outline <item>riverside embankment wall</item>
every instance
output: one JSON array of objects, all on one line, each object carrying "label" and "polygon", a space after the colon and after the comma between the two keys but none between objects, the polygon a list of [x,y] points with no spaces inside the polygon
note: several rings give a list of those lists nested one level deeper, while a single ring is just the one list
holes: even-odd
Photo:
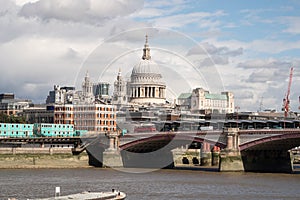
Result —
[{"label": "riverside embankment wall", "polygon": [[72,155],[71,149],[67,148],[9,148],[0,148],[0,168],[42,168],[78,168],[89,167],[88,160],[88,155],[84,152],[79,155]]}]

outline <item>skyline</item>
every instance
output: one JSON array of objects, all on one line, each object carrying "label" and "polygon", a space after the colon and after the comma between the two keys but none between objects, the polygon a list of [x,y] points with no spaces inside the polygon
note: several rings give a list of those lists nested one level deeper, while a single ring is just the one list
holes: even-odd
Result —
[{"label": "skyline", "polygon": [[[53,90],[53,85],[69,86],[76,85],[77,79],[82,82],[84,76],[79,76],[87,64],[94,69],[89,69],[91,78],[96,80],[102,75],[94,73],[95,68],[100,71],[107,61],[101,57],[114,57],[123,48],[132,50],[129,54],[118,59],[105,78],[112,84],[116,78],[120,65],[124,76],[129,72],[141,57],[145,34],[149,34],[149,41],[152,57],[161,66],[162,74],[167,76],[171,66],[175,66],[171,74],[174,78],[183,72],[178,66],[183,65],[182,59],[177,56],[171,57],[171,53],[163,50],[174,50],[174,46],[188,59],[200,66],[199,70],[205,75],[205,70],[213,70],[218,72],[225,90],[234,92],[236,105],[243,111],[258,111],[263,98],[263,109],[272,109],[281,110],[282,102],[288,86],[289,68],[294,66],[294,73],[290,99],[292,110],[297,112],[299,106],[297,89],[300,85],[299,67],[300,63],[298,56],[300,52],[300,16],[298,12],[300,3],[294,0],[286,1],[253,1],[249,2],[231,1],[227,4],[219,5],[217,1],[189,1],[177,0],[165,2],[157,1],[103,1],[89,0],[85,1],[33,0],[1,0],[0,17],[0,25],[2,32],[0,36],[0,89],[1,93],[14,92],[18,98],[30,98],[36,103],[44,103],[49,90]],[[196,80],[188,84],[195,87],[203,87],[203,81]],[[171,39],[163,40],[168,34],[175,38],[180,35],[180,42]],[[202,48],[195,48],[186,39],[197,43]],[[172,77],[166,77],[166,81],[172,85],[177,83],[171,81]],[[189,92],[186,85],[181,92]],[[106,41],[118,38],[115,36],[123,36],[112,42]],[[178,92],[174,90],[170,92],[176,96]],[[207,61],[207,55],[212,59]],[[210,76],[203,76],[208,80]]]}]

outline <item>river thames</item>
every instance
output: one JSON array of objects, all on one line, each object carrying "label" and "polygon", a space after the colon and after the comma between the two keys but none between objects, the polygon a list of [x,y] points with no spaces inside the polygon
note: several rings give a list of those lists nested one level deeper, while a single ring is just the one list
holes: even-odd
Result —
[{"label": "river thames", "polygon": [[210,171],[190,170],[170,170],[166,169],[144,173],[128,173],[116,171],[112,169],[88,168],[86,169],[0,169],[0,199],[3,200],[13,197],[20,199],[44,197],[50,197],[54,195],[56,185],[61,187],[61,195],[65,195],[85,191],[109,191],[114,188],[127,193],[127,200],[141,200],[139,199],[156,200],[169,199],[176,200],[183,199],[194,200],[198,199],[227,200],[242,200],[255,199],[265,200],[300,199],[300,191],[299,187],[300,181],[300,174],[247,173],[223,173]]}]

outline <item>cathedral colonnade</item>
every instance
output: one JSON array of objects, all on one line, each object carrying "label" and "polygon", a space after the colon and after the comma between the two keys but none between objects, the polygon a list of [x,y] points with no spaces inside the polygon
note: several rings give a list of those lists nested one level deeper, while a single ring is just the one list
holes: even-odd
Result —
[{"label": "cathedral colonnade", "polygon": [[166,88],[165,87],[153,86],[147,86],[139,87],[141,86],[137,86],[135,87],[131,87],[131,97],[134,98],[165,98],[166,90],[165,92]]}]

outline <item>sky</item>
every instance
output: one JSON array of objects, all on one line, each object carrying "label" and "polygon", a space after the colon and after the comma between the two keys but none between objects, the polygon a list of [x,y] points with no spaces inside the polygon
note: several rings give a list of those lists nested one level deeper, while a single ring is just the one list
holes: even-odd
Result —
[{"label": "sky", "polygon": [[31,99],[36,103],[44,103],[49,91],[53,89],[53,85],[74,86],[80,90],[84,75],[87,71],[94,82],[105,81],[114,84],[119,68],[125,78],[129,78],[132,69],[141,59],[146,34],[148,35],[152,58],[159,66],[167,86],[167,98],[171,100],[177,98],[181,92],[191,92],[193,88],[202,87],[213,93],[224,91],[233,91],[235,98],[235,103],[241,111],[254,111],[268,109],[281,110],[282,100],[286,95],[289,79],[290,68],[294,67],[290,96],[292,111],[298,112],[300,90],[300,2],[296,0],[258,0],[248,1],[232,0],[228,1],[206,0],[171,0],[167,1],[155,0],[55,0],[0,0],[0,93],[13,92],[17,98]]}]

